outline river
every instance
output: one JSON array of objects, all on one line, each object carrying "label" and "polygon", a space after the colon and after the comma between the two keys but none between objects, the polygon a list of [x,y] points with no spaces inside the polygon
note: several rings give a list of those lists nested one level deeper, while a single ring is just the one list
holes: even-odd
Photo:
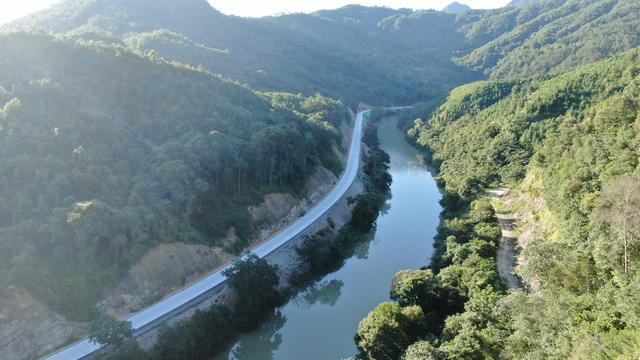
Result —
[{"label": "river", "polygon": [[391,197],[387,202],[388,207],[378,216],[376,229],[368,241],[363,241],[356,250],[354,256],[346,260],[343,267],[310,286],[282,307],[278,313],[265,321],[256,331],[241,336],[228,352],[218,359],[259,360],[292,360],[296,359],[315,360],[340,359],[355,355],[357,351],[353,340],[359,321],[381,302],[388,301],[391,280],[396,272],[403,269],[419,268],[429,263],[433,249],[433,239],[438,225],[441,208],[438,202],[441,197],[434,179],[424,164],[423,156],[405,141],[403,134],[396,126],[396,118],[386,118],[379,123],[378,133],[382,147],[391,157],[390,172],[393,177]]}]

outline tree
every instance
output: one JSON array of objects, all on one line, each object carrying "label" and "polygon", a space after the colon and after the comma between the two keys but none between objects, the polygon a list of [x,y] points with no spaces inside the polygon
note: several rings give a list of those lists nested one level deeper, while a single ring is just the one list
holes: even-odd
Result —
[{"label": "tree", "polygon": [[216,304],[204,311],[196,311],[191,319],[181,321],[176,325],[162,329],[155,346],[151,353],[153,359],[161,360],[168,359],[199,359],[210,358],[225,347],[235,334],[234,324],[231,313],[227,307],[223,305]]},{"label": "tree", "polygon": [[404,307],[416,305],[422,309],[425,318],[424,331],[432,333],[438,333],[442,325],[442,321],[447,316],[459,312],[463,310],[464,299],[455,289],[441,285],[437,276],[434,276],[431,269],[425,270],[404,270],[397,273],[393,279],[390,297]]},{"label": "tree", "polygon": [[368,359],[377,360],[399,359],[407,347],[418,339],[422,333],[424,321],[424,314],[419,306],[413,306],[401,308],[399,304],[391,302],[385,302],[369,313],[367,317],[360,322],[357,333],[355,337],[356,344],[362,355]]},{"label": "tree", "polygon": [[363,194],[359,194],[353,197],[347,199],[349,204],[356,204],[352,210],[351,224],[355,230],[365,234],[375,228],[376,222],[382,199],[380,195],[373,193],[365,193]]},{"label": "tree", "polygon": [[398,301],[401,306],[420,305],[424,309],[433,298],[430,293],[436,281],[431,270],[404,270],[397,273],[393,278],[390,296],[393,300]]},{"label": "tree", "polygon": [[97,342],[106,346],[111,346],[117,349],[134,336],[133,335],[133,330],[130,322],[116,319],[108,315],[101,314],[98,318],[91,322],[90,327],[90,340]]},{"label": "tree", "polygon": [[402,360],[442,360],[446,359],[445,354],[437,348],[427,341],[420,341],[415,343],[408,347],[404,355],[403,354]]},{"label": "tree", "polygon": [[234,317],[238,323],[238,327],[242,330],[249,330],[255,327],[260,319],[262,319],[269,310],[280,304],[283,299],[282,295],[277,288],[279,282],[279,278],[277,272],[278,266],[269,264],[266,260],[261,259],[254,255],[250,255],[236,260],[230,268],[226,269],[223,273],[224,276],[228,277],[230,286],[235,292],[237,296],[237,301],[234,313]]},{"label": "tree", "polygon": [[594,219],[598,222],[609,224],[609,230],[618,240],[617,246],[613,246],[616,253],[622,252],[622,262],[625,275],[628,275],[631,251],[635,249],[637,240],[640,235],[640,183],[634,178],[630,176],[623,176],[603,186],[600,197],[596,209],[593,214]]}]

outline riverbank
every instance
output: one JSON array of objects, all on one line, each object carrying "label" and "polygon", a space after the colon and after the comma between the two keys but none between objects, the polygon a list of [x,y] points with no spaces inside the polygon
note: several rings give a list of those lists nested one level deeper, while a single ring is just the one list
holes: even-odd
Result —
[{"label": "riverbank", "polygon": [[[126,318],[131,324],[134,335],[146,335],[153,334],[155,329],[161,325],[173,322],[184,316],[189,317],[199,308],[209,305],[214,301],[218,302],[225,297],[223,289],[219,285],[223,284],[226,278],[223,274],[223,270],[231,266],[231,263],[180,289],[149,307]],[[361,144],[361,135],[364,113],[360,112],[355,118],[353,130],[350,135],[343,131],[343,135],[349,137],[348,144],[349,153],[343,173],[340,179],[318,203],[306,213],[300,214],[291,225],[282,231],[275,234],[269,240],[257,245],[250,251],[262,258],[276,250],[313,225],[325,213],[335,206],[343,197],[356,178],[360,164]],[[50,358],[55,359],[80,358],[96,351],[97,345],[88,339],[84,339],[53,354]],[[99,343],[108,343],[108,340],[99,339]]]},{"label": "riverbank", "polygon": [[431,263],[425,262],[420,266],[422,270],[406,270],[398,273],[393,282],[391,294],[394,302],[384,302],[371,311],[360,323],[356,335],[356,341],[361,357],[375,359],[399,359],[404,353],[411,354],[407,359],[416,360],[430,356],[447,358],[458,357],[455,349],[435,348],[437,344],[445,339],[454,338],[466,328],[458,326],[456,321],[463,323],[467,321],[463,313],[468,306],[479,306],[482,311],[484,302],[496,301],[505,295],[505,289],[496,268],[496,257],[501,235],[498,218],[489,199],[481,196],[464,199],[455,193],[447,192],[442,187],[444,193],[440,203],[443,208],[434,245],[434,250]]}]

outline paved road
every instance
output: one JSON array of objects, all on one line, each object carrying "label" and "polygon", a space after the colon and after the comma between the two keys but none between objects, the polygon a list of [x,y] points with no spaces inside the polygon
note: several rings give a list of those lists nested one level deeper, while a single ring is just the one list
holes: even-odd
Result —
[{"label": "paved road", "polygon": [[[363,115],[368,111],[364,111],[357,114],[346,167],[342,177],[332,190],[319,202],[302,217],[267,241],[254,249],[252,253],[262,258],[276,250],[312,225],[341,199],[354,181],[358,173],[361,150],[361,139],[363,120]],[[141,311],[126,318],[131,324],[135,332],[171,313],[180,309],[218,285],[227,280],[222,273],[230,264],[213,273]],[[84,339],[46,357],[45,360],[67,360],[80,359],[87,356],[100,349],[101,345],[93,342],[88,339]]]}]

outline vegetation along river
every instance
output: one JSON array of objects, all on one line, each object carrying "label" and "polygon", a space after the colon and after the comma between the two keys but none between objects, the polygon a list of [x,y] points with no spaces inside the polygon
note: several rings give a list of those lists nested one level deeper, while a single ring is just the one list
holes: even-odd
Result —
[{"label": "vegetation along river", "polygon": [[435,181],[425,165],[421,154],[405,141],[403,134],[396,126],[396,118],[387,118],[380,121],[378,133],[382,147],[391,157],[390,172],[393,178],[391,197],[387,202],[388,207],[378,216],[376,229],[370,240],[362,242],[352,258],[346,260],[344,266],[337,271],[327,275],[318,282],[310,286],[281,308],[278,314],[265,321],[258,330],[242,336],[222,358],[246,360],[287,359],[339,359],[355,355],[357,351],[353,339],[359,322],[381,302],[389,300],[389,291],[391,280],[396,272],[403,269],[418,268],[427,264],[431,258],[433,239],[438,225],[441,208],[438,202],[441,197]]}]

